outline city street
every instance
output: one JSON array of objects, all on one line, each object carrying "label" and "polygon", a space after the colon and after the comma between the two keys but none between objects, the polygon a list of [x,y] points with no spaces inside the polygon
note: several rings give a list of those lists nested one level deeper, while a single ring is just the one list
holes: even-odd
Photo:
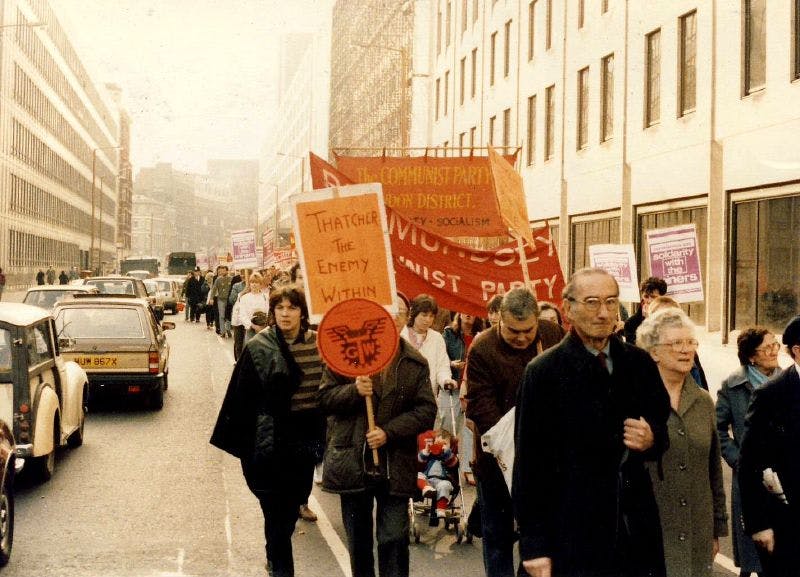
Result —
[{"label": "city street", "polygon": [[[231,341],[219,338],[203,324],[189,324],[181,314],[165,318],[176,321],[177,329],[168,333],[171,349],[170,383],[163,411],[153,412],[119,404],[97,408],[88,415],[85,445],[61,453],[53,480],[36,486],[21,478],[17,485],[16,533],[11,563],[3,571],[4,576],[72,576],[265,575],[262,516],[255,499],[246,487],[236,460],[207,443],[233,364]],[[294,540],[297,575],[318,576],[350,575],[337,497],[315,487],[310,503],[321,519],[316,523],[298,522]],[[423,526],[422,543],[411,546],[411,575],[483,576],[480,538],[469,544],[456,544],[454,532]],[[722,542],[722,554],[731,558],[730,538]],[[474,501],[474,488],[465,488],[466,503]],[[716,576],[735,574],[718,565]],[[715,364],[706,351],[711,373]],[[731,481],[725,466],[727,491]]]}]

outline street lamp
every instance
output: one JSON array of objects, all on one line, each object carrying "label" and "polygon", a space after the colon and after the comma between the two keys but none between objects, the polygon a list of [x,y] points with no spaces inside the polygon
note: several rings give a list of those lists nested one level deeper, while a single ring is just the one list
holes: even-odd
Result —
[{"label": "street lamp", "polygon": [[[95,182],[96,168],[96,162],[97,152],[101,150],[119,150],[122,146],[110,146],[108,147],[100,147],[92,149],[92,180],[91,203],[91,226],[90,249],[90,258],[89,267],[92,271],[96,271],[94,264],[94,252],[95,230],[95,206],[96,186]],[[100,235],[102,239],[102,205],[101,203],[100,220]],[[98,261],[102,260],[101,259],[100,255],[98,255]]]},{"label": "street lamp", "polygon": [[400,106],[400,123],[399,127],[401,142],[401,148],[405,150],[408,146],[408,114],[407,91],[407,85],[409,77],[409,66],[408,53],[406,48],[390,46],[381,44],[353,42],[352,45],[364,48],[376,48],[398,53],[400,54],[401,63],[401,67]]}]

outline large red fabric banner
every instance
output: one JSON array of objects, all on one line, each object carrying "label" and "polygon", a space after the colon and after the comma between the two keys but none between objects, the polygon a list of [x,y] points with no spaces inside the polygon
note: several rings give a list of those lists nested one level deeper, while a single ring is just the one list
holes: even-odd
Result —
[{"label": "large red fabric banner", "polygon": [[[513,288],[525,286],[519,254],[515,241],[491,250],[476,250],[457,244],[430,230],[414,223],[397,212],[386,207],[387,220],[397,289],[409,298],[425,293],[433,296],[440,307],[485,318],[487,301],[497,294],[502,294]],[[549,229],[545,227],[532,231],[534,247],[525,246],[525,257],[530,279],[530,286],[539,301],[547,301],[560,306],[564,281],[556,249],[549,236]],[[311,170],[313,187],[318,188],[351,184],[348,177],[317,156],[311,154]]]},{"label": "large red fabric banner", "polygon": [[[422,293],[433,295],[440,307],[485,318],[487,301],[497,294],[502,294],[513,288],[524,286],[520,256],[515,243],[511,242],[492,250],[475,250],[452,242],[410,222],[395,211],[387,210],[387,216],[397,288],[410,299]],[[549,235],[549,229],[543,228],[532,231],[535,247],[525,246],[525,255],[531,288],[539,301],[547,301],[560,306],[564,281],[557,253]]]},{"label": "large red fabric banner", "polygon": [[[397,211],[412,222],[442,236],[451,237],[492,237],[508,235],[508,228],[501,217],[488,156],[445,157],[362,157],[336,156],[337,168],[355,183],[381,182],[383,189],[384,200],[387,207]],[[515,154],[503,157],[513,166],[515,162]]]}]

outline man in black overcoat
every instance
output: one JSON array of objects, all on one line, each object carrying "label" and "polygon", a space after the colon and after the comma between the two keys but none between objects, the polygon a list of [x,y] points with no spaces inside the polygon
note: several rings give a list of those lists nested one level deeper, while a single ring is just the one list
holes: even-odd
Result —
[{"label": "man in black overcoat", "polygon": [[667,422],[670,410],[669,399],[655,364],[646,352],[623,342],[613,334],[619,311],[619,288],[614,278],[601,269],[582,269],[576,272],[565,287],[563,309],[572,327],[570,332],[558,345],[533,359],[526,370],[517,400],[512,498],[520,535],[519,548],[524,570],[533,577],[649,577],[665,575],[662,539],[659,516],[645,460],[658,460],[668,445]]}]

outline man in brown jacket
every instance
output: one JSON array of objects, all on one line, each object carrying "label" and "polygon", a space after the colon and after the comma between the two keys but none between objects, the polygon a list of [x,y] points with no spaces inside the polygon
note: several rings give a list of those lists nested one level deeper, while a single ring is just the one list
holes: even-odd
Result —
[{"label": "man in brown jacket", "polygon": [[[517,393],[526,365],[540,352],[557,344],[564,336],[564,330],[553,322],[538,320],[539,308],[534,294],[528,288],[517,288],[505,293],[501,304],[499,323],[476,337],[467,355],[467,403],[466,416],[474,422],[480,435],[484,434],[500,420],[516,403]],[[487,577],[512,577],[515,573],[513,565],[514,524],[511,498],[500,468],[492,455],[480,453],[477,458],[476,473],[481,512],[484,564]]]}]

